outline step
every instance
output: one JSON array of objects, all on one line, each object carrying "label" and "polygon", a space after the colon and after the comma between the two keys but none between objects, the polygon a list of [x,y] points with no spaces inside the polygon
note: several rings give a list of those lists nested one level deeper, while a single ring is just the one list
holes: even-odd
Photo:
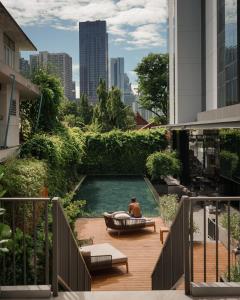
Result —
[{"label": "step", "polygon": [[240,296],[240,283],[232,282],[223,282],[205,283],[201,282],[203,283],[191,283],[191,290],[192,296],[197,297],[209,297],[213,296],[217,297],[218,296],[226,296],[230,297],[235,296]]},{"label": "step", "polygon": [[40,299],[45,298],[50,298],[51,296],[51,290],[50,286],[46,285],[27,285],[25,286],[0,286],[0,298],[9,299],[15,299],[17,298],[21,299],[38,298]]}]

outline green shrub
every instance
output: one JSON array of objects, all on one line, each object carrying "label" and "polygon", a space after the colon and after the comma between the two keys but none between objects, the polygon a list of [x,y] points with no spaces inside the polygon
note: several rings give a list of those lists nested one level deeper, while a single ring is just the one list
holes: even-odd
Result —
[{"label": "green shrub", "polygon": [[159,198],[159,212],[161,217],[165,223],[170,223],[174,220],[179,206],[178,199],[177,195],[164,195]]},{"label": "green shrub", "polygon": [[2,173],[0,169],[0,198],[3,197],[6,192],[3,187],[2,182],[2,180],[4,175],[3,171]]},{"label": "green shrub", "polygon": [[[240,214],[237,212],[231,212],[230,217],[230,229],[231,235],[233,239],[238,240],[240,239],[240,233],[239,229],[240,223]],[[225,213],[221,215],[220,221],[221,225],[226,229],[228,229],[228,215],[229,214]]]},{"label": "green shrub", "polygon": [[158,130],[132,131],[124,132],[115,130],[107,133],[99,133],[89,132],[85,133],[83,137],[85,140],[85,154],[81,166],[82,173],[90,174],[88,173],[103,174],[144,174],[146,170],[146,160],[149,155],[154,152],[166,149],[168,143],[166,138],[164,129],[156,129]]},{"label": "green shrub", "polygon": [[147,167],[148,174],[151,176],[152,180],[156,180],[170,175],[175,176],[173,175],[178,175],[180,171],[180,162],[177,157],[175,152],[172,152],[166,151],[164,152],[156,152],[150,155],[147,159],[146,167]]},{"label": "green shrub", "polygon": [[[238,261],[236,265],[231,266],[230,271],[230,281],[233,282],[240,282],[240,265]],[[225,278],[228,278],[228,272],[225,273]]]},{"label": "green shrub", "polygon": [[86,201],[84,200],[74,200],[75,193],[73,192],[69,192],[71,193],[67,193],[61,200],[62,205],[67,216],[69,224],[70,224],[73,229],[74,229],[75,222],[77,218],[82,217],[84,214],[84,208],[86,204]]},{"label": "green shrub", "polygon": [[233,177],[232,176],[236,170],[238,165],[239,159],[238,155],[229,151],[224,150],[220,152],[220,166],[222,174],[229,177]]},{"label": "green shrub", "polygon": [[[0,257],[2,253],[8,252],[7,244],[9,243],[9,239],[11,236],[11,230],[9,226],[3,223],[0,223]],[[1,208],[0,209],[0,216],[3,216],[4,212],[5,214],[5,209]]]},{"label": "green shrub", "polygon": [[4,176],[2,180],[2,184],[7,191],[7,195],[11,197],[38,197],[40,192],[41,188],[45,186],[47,179],[47,175],[48,171],[47,166],[44,162],[33,159],[18,159],[8,162],[4,167]]},{"label": "green shrub", "polygon": [[37,134],[22,146],[21,151],[21,158],[28,158],[33,157],[46,162],[48,166],[48,174],[47,185],[49,189],[49,194],[52,196],[61,196],[68,192],[72,185],[76,180],[79,166],[83,156],[83,143],[81,139],[81,131],[77,129],[58,128],[54,135],[41,134]]}]

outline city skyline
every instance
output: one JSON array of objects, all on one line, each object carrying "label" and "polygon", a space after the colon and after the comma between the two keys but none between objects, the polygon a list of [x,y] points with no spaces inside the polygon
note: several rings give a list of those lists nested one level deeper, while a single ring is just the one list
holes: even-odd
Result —
[{"label": "city skyline", "polygon": [[[154,0],[121,0],[117,1],[109,0],[87,0],[83,2],[77,0],[71,1],[67,0],[63,0],[60,5],[53,1],[48,2],[41,0],[37,1],[21,0],[17,1],[11,0],[3,0],[2,2],[23,28],[24,32],[31,38],[36,45],[39,51],[58,52],[67,52],[73,59],[73,79],[77,84],[76,88],[79,92],[79,66],[78,25],[78,21],[85,21],[106,20],[109,34],[109,57],[125,57],[125,71],[128,75],[133,86],[136,87],[136,75],[133,71],[142,58],[151,52],[167,52],[167,0],[161,0],[158,1]],[[24,54],[23,57],[28,59],[28,54]]]}]

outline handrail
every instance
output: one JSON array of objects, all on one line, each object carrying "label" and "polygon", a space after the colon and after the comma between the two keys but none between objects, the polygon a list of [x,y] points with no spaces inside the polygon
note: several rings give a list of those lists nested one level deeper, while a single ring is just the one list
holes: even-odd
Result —
[{"label": "handrail", "polygon": [[52,200],[53,206],[53,262],[52,283],[53,295],[56,296],[58,295],[58,286],[59,284],[71,291],[91,291],[91,277],[85,262],[82,256],[77,243],[76,239],[68,222],[63,209],[57,197]]},{"label": "handrail", "polygon": [[[202,232],[203,258],[203,276],[202,281],[206,283],[208,278],[207,269],[207,238],[210,237],[215,240],[215,279],[217,283],[221,277],[219,262],[220,264],[219,249],[221,240],[219,222],[219,215],[222,211],[223,207],[222,203],[226,203],[224,208],[227,218],[226,222],[227,226],[226,230],[227,236],[224,240],[227,253],[227,258],[226,271],[225,275],[227,280],[231,280],[230,272],[232,264],[231,259],[231,202],[239,202],[239,209],[240,207],[240,197],[207,197],[203,196],[193,197],[183,196],[181,200],[179,208],[175,218],[171,226],[170,231],[161,252],[152,274],[152,288],[156,290],[173,289],[175,287],[182,275],[184,275],[185,289],[185,294],[189,295],[191,292],[190,286],[194,279],[195,266],[194,265],[194,240],[193,236],[194,230],[194,211],[195,205],[201,203],[201,207],[198,206],[198,210],[202,210],[200,217],[202,214],[203,221],[200,229]],[[215,216],[210,228],[207,228],[209,221],[207,213],[207,205],[212,204],[212,209]]]},{"label": "handrail", "polygon": [[183,275],[184,273],[184,263],[185,243],[189,242],[186,240],[185,233],[187,229],[185,228],[186,224],[186,215],[188,212],[188,207],[189,201],[187,201],[186,197],[182,197],[176,216],[171,226],[170,231],[164,244],[158,260],[155,266],[154,270],[152,274],[152,290],[163,290],[172,289]]}]

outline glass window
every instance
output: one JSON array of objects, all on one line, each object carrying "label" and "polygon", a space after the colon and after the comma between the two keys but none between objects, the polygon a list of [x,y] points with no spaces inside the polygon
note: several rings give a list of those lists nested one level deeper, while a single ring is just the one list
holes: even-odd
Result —
[{"label": "glass window", "polygon": [[15,63],[15,45],[14,41],[12,41],[5,33],[4,36],[4,63],[8,65],[14,69]]},{"label": "glass window", "polygon": [[238,98],[237,86],[238,78],[238,69],[237,65],[238,55],[237,22],[238,18],[237,5],[238,0],[218,0],[218,107],[222,107],[235,104],[240,102]]}]

